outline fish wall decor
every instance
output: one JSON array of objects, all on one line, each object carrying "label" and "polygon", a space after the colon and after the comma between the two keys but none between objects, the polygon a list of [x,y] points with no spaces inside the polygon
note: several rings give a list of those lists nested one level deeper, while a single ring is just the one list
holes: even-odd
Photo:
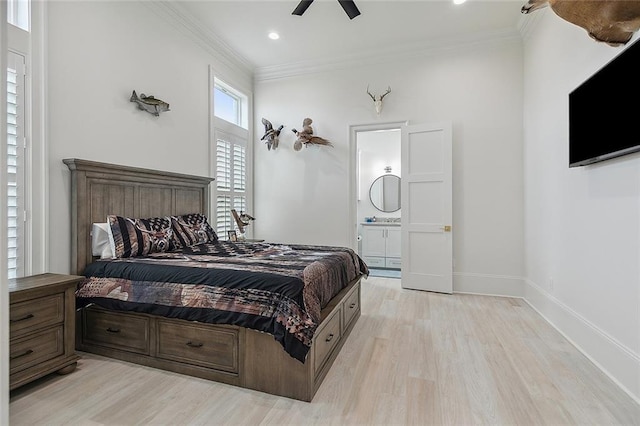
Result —
[{"label": "fish wall decor", "polygon": [[134,89],[130,98],[130,102],[134,102],[138,105],[138,109],[146,111],[155,116],[159,116],[160,112],[170,111],[168,103],[156,98],[152,95],[148,96],[142,93],[141,93],[139,97]]}]

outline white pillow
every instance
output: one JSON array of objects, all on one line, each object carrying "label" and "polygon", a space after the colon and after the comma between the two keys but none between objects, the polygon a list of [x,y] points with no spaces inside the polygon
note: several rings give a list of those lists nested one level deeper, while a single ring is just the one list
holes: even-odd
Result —
[{"label": "white pillow", "polygon": [[91,232],[92,250],[92,256],[98,256],[102,259],[110,258],[114,258],[114,252],[109,234],[110,228],[109,223],[93,223]]}]

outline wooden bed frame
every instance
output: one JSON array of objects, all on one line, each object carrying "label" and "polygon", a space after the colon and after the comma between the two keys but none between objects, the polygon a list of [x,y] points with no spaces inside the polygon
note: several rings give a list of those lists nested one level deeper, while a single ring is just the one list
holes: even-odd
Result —
[{"label": "wooden bed frame", "polygon": [[[360,278],[356,278],[322,310],[322,321],[314,337],[312,347],[304,364],[291,357],[271,335],[236,326],[207,324],[136,313],[113,311],[91,306],[77,312],[76,348],[80,351],[90,352],[135,363],[306,401],[311,401],[360,315]],[[200,212],[207,214],[209,209],[209,185],[213,178],[186,175],[77,159],[64,159],[71,172],[72,231],[71,272],[81,276],[86,265],[94,260],[92,256],[90,231],[93,223],[105,222],[107,213],[130,217],[152,217]]]}]

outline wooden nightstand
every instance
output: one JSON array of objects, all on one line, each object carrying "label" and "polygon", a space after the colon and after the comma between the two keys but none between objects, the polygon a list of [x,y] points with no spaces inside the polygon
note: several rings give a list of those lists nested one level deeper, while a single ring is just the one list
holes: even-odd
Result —
[{"label": "wooden nightstand", "polygon": [[77,283],[85,278],[81,276],[46,273],[37,275],[9,280],[10,302],[10,386],[11,390],[55,371],[61,374],[68,374],[74,370],[79,358],[75,353],[75,292]]}]

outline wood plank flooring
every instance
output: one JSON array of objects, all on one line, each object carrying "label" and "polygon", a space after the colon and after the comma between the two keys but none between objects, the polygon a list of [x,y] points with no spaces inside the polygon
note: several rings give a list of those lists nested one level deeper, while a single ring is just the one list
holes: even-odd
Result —
[{"label": "wood plank flooring", "polygon": [[82,353],[78,369],[68,376],[51,375],[11,393],[10,420],[12,425],[131,425],[138,424],[167,425],[187,424],[368,425],[486,424],[499,425],[561,424],[640,425],[640,407],[569,343],[524,302],[518,299],[468,295],[445,295],[400,289],[400,280],[384,278],[370,278],[362,283],[362,315],[313,401],[306,403]]}]

